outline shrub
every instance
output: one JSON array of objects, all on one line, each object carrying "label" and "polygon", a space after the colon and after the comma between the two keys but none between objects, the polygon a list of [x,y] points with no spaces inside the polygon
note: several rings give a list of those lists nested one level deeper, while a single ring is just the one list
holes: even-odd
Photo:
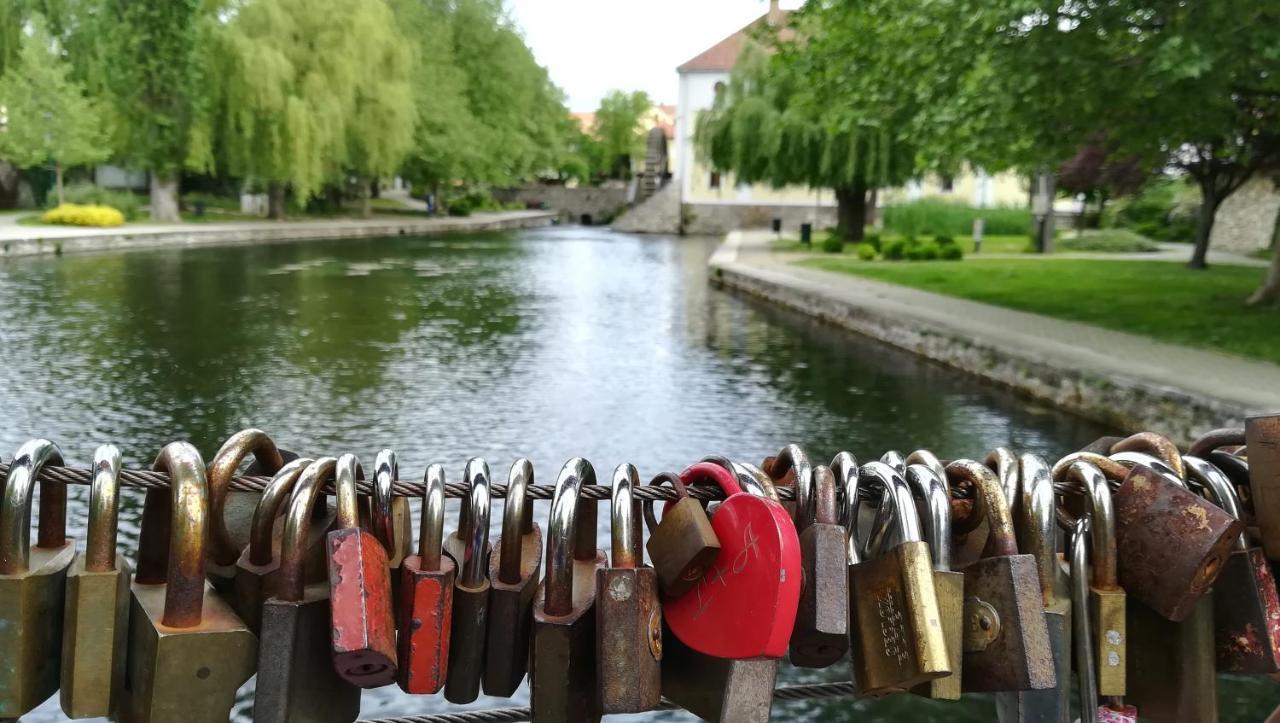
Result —
[{"label": "shrub", "polygon": [[943,233],[936,236],[935,235],[934,242],[940,247],[954,246],[955,242],[953,235]]},{"label": "shrub", "polygon": [[1128,229],[1116,228],[1089,232],[1078,238],[1070,236],[1058,240],[1056,246],[1057,251],[1078,251],[1123,253],[1140,252],[1152,252],[1160,250],[1158,244]]},{"label": "shrub", "polygon": [[[137,195],[129,191],[122,191],[103,188],[91,183],[76,183],[67,185],[64,189],[64,197],[67,204],[110,207],[120,212],[126,220],[138,220],[141,216],[142,199]],[[56,195],[50,194],[50,201],[56,200]]]},{"label": "shrub", "polygon": [[929,241],[909,245],[906,251],[906,259],[913,261],[919,261],[936,260],[939,255],[939,248],[936,243]]},{"label": "shrub", "polygon": [[870,261],[875,259],[877,255],[877,247],[869,243],[866,242],[858,244],[855,248],[856,254],[858,258],[864,261]]},{"label": "shrub", "polygon": [[111,227],[118,226],[124,223],[125,217],[119,210],[106,206],[65,203],[44,213],[41,218],[43,222],[51,224],[70,225],[94,227]]},{"label": "shrub", "polygon": [[901,260],[905,257],[908,246],[907,240],[903,239],[894,239],[886,242],[883,247],[883,257],[887,260]]},{"label": "shrub", "polygon": [[827,253],[842,253],[844,246],[844,240],[837,234],[831,234],[824,237],[821,243],[821,249]]},{"label": "shrub", "polygon": [[1128,228],[1150,238],[1169,241],[1190,241],[1194,239],[1199,213],[1199,191],[1184,180],[1167,178],[1158,178],[1147,184],[1133,197],[1112,202],[1104,211],[1102,222],[1103,227]]},{"label": "shrub", "polygon": [[939,258],[943,260],[961,260],[963,257],[963,250],[957,245],[953,243],[946,245],[939,246]]},{"label": "shrub", "polygon": [[938,235],[963,236],[972,233],[973,221],[977,218],[983,218],[987,235],[1013,235],[1025,233],[1031,222],[1030,210],[1024,207],[999,207],[979,209],[938,199],[923,199],[914,202],[884,207],[883,216],[885,229],[909,236],[931,233]]},{"label": "shrub", "polygon": [[864,235],[864,243],[869,244],[877,254],[881,250],[882,244],[881,234],[877,233],[868,233]]}]

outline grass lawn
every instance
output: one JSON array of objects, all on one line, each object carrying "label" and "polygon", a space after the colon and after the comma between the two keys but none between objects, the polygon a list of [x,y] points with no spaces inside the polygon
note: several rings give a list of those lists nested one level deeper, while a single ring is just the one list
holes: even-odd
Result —
[{"label": "grass lawn", "polygon": [[803,260],[800,265],[841,272],[1053,317],[1082,322],[1180,344],[1204,348],[1280,363],[1280,309],[1245,308],[1243,301],[1260,282],[1266,269],[1219,265],[1207,271],[1193,271],[1176,262],[1013,259],[983,260],[979,256],[960,262],[863,262],[841,257],[822,257]]},{"label": "grass lawn", "polygon": [[[1026,235],[986,235],[983,240],[982,253],[1028,253],[1030,249],[1029,240]],[[806,246],[795,238],[784,237],[770,242],[772,248],[777,251],[788,252],[813,252],[822,253],[820,245],[821,239],[815,238],[812,247]],[[974,243],[972,236],[959,236],[954,239],[966,255],[973,253]],[[855,255],[856,244],[846,244],[843,253],[847,255]],[[881,240],[889,240],[897,237],[891,235],[883,236]],[[933,237],[923,236],[920,240],[929,240]]]}]

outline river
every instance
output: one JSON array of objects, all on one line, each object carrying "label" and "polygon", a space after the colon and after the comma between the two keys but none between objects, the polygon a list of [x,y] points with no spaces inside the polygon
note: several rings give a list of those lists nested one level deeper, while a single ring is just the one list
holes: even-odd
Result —
[{"label": "river", "polygon": [[[632,461],[646,478],[716,452],[756,460],[794,441],[822,460],[845,448],[860,456],[927,445],[942,457],[981,455],[998,444],[1048,455],[1079,447],[1109,430],[1025,401],[905,353],[707,286],[705,264],[716,240],[629,236],[598,228],[556,227],[502,234],[153,251],[29,260],[0,265],[0,305],[8,318],[0,332],[0,404],[8,421],[0,431],[0,451],[6,460],[23,440],[40,434],[60,443],[70,464],[86,465],[98,443],[117,443],[129,466],[147,466],[165,442],[192,441],[208,459],[228,434],[250,425],[267,430],[281,446],[313,455],[354,452],[369,464],[383,446],[397,450],[402,477],[420,477],[428,462],[441,462],[455,481],[469,456],[485,457],[499,480],[519,455],[532,459],[540,482],[550,482],[568,457],[587,457],[603,479],[619,462]],[[880,720],[906,716],[918,720],[990,720],[994,710],[985,696],[944,704],[899,696],[880,701],[827,701],[775,705],[776,720]],[[442,698],[408,698],[393,687],[364,693],[363,717],[446,710]],[[1223,682],[1224,719],[1258,720],[1266,714],[1261,687]],[[141,495],[130,490],[123,504],[120,545],[135,548]],[[781,683],[847,680],[847,665],[801,672],[783,665]],[[68,530],[83,538],[87,488],[73,488]],[[56,695],[28,720],[61,721]],[[246,686],[236,719],[247,720],[252,697]],[[512,701],[482,698],[473,707],[511,706]],[[607,514],[601,514],[601,544],[607,547]],[[456,519],[456,503],[450,502],[448,528]],[[545,527],[546,503],[536,511]]]}]

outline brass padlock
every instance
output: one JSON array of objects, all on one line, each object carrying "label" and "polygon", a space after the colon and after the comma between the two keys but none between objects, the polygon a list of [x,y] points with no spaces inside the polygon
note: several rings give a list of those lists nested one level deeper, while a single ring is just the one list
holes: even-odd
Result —
[{"label": "brass padlock", "polygon": [[62,649],[60,701],[63,712],[70,718],[109,716],[115,710],[123,683],[128,626],[130,565],[125,557],[116,552],[121,454],[115,445],[98,446],[94,454],[85,552],[77,554],[68,571]]},{"label": "brass padlock", "polygon": [[924,506],[919,509],[932,564],[934,588],[948,657],[949,675],[931,680],[914,688],[912,692],[932,698],[944,700],[957,700],[961,697],[964,593],[964,575],[951,569],[951,542],[950,497],[945,483],[928,464],[911,463],[906,467],[905,478],[915,496],[922,500]]},{"label": "brass padlock", "polygon": [[434,694],[443,687],[447,676],[453,593],[456,568],[450,556],[442,554],[445,498],[445,474],[442,465],[430,464],[425,471],[418,554],[405,559],[402,568],[402,595],[399,608],[398,667],[398,682],[403,691],[413,694]]},{"label": "brass padlock", "polygon": [[542,559],[542,528],[533,521],[533,502],[528,497],[528,487],[534,483],[534,470],[529,460],[521,458],[514,463],[509,471],[503,515],[502,534],[497,543],[498,554],[490,557],[489,574],[491,586],[488,607],[488,629],[482,688],[487,696],[510,697],[526,676],[531,637],[533,600],[540,583]]},{"label": "brass padlock", "polygon": [[691,498],[678,475],[664,472],[651,480],[650,484],[655,486],[670,481],[679,498],[666,506],[662,521],[658,522],[653,512],[653,502],[646,502],[643,506],[644,514],[650,530],[650,537],[646,546],[664,594],[671,597],[683,595],[701,580],[705,569],[714,562],[720,550],[720,545],[706,512],[698,501]]},{"label": "brass padlock", "polygon": [[303,470],[315,460],[308,458],[299,458],[288,462],[277,471],[263,490],[255,509],[251,524],[249,541],[236,564],[235,595],[235,609],[250,630],[257,634],[261,628],[262,605],[275,591],[278,580],[279,560],[278,540],[274,534],[276,517],[284,509]]},{"label": "brass padlock", "polygon": [[544,595],[535,599],[533,645],[530,674],[532,715],[535,721],[597,721],[601,714],[595,678],[595,590],[596,570],[604,565],[604,554],[595,548],[596,502],[581,497],[583,485],[595,484],[595,472],[588,461],[574,457],[566,463],[557,477],[550,511]]},{"label": "brass padlock", "polygon": [[258,723],[347,722],[355,720],[359,711],[361,689],[343,680],[337,673],[332,662],[329,587],[327,581],[306,585],[304,566],[305,550],[316,503],[326,482],[334,481],[337,461],[334,457],[320,457],[306,467],[297,482],[286,513],[277,590],[262,606],[261,644],[258,651],[258,673],[254,703],[254,720]]},{"label": "brass padlock", "polygon": [[611,505],[611,532],[612,548],[611,565],[596,570],[596,673],[601,710],[605,713],[638,713],[654,709],[661,700],[662,618],[655,570],[643,564],[641,524],[641,507],[633,492],[640,484],[638,472],[632,464],[622,464],[615,469],[612,480]]},{"label": "brass padlock", "polygon": [[1071,573],[1074,630],[1073,635],[1076,645],[1077,672],[1079,697],[1080,720],[1086,723],[1121,723],[1137,721],[1137,708],[1124,703],[1121,695],[1107,695],[1107,703],[1100,704],[1096,682],[1104,677],[1097,667],[1099,657],[1092,643],[1098,638],[1091,613],[1096,607],[1090,600],[1090,588],[1096,575],[1089,573],[1088,547],[1097,548],[1096,543],[1091,544],[1092,526],[1098,519],[1092,516],[1082,516],[1072,522]]},{"label": "brass padlock", "polygon": [[839,524],[835,479],[830,468],[821,465],[814,468],[811,475],[797,475],[797,490],[807,476],[816,488],[808,496],[811,509],[795,511],[808,519],[799,536],[803,575],[800,599],[789,647],[789,661],[797,667],[822,668],[831,665],[844,656],[849,646],[848,586],[845,529]]},{"label": "brass padlock", "polygon": [[[239,431],[226,440],[208,464],[206,473],[209,489],[209,522],[210,526],[209,557],[206,573],[217,591],[234,606],[237,600],[234,588],[237,572],[237,562],[245,545],[251,519],[250,513],[256,509],[254,493],[230,490],[231,480],[246,456],[252,453],[258,468],[264,475],[273,475],[285,464],[282,455],[272,439],[262,430],[250,428]],[[228,517],[233,518],[232,524],[228,523]]]},{"label": "brass padlock", "polygon": [[467,462],[463,481],[469,491],[469,497],[463,500],[459,528],[444,547],[452,556],[458,571],[455,582],[450,640],[449,667],[444,693],[447,700],[456,704],[473,702],[478,696],[484,670],[485,638],[488,628],[487,617],[490,586],[487,574],[490,560],[489,529],[491,507],[490,486],[490,471],[483,459],[473,458]]},{"label": "brass padlock", "polygon": [[[930,547],[921,539],[920,522],[908,483],[892,467],[881,462],[869,462],[860,467],[861,484],[883,488],[883,497],[872,534],[871,557],[849,567],[849,622],[852,678],[858,696],[868,696],[908,690],[913,686],[950,674],[945,638],[933,580]],[[900,543],[888,550],[878,549],[878,542],[886,538],[888,525],[895,525]]]},{"label": "brass padlock", "polygon": [[156,459],[152,469],[169,475],[171,490],[148,490],[140,535],[139,561],[133,584],[124,692],[117,716],[123,723],[226,723],[238,688],[253,675],[257,639],[206,580],[208,521],[208,493],[204,463],[195,447],[181,441],[167,445]]},{"label": "brass padlock", "polygon": [[1245,427],[1248,453],[1250,488],[1252,504],[1262,546],[1268,559],[1280,561],[1280,413],[1247,417]]},{"label": "brass padlock", "polygon": [[75,555],[75,546],[65,538],[66,487],[58,483],[40,482],[39,529],[36,544],[30,545],[30,531],[32,492],[40,471],[46,464],[64,466],[62,453],[54,443],[42,438],[23,443],[10,463],[8,475],[0,489],[0,649],[7,662],[0,666],[0,718],[16,718],[25,714],[51,696],[59,687],[59,667],[63,630],[63,608],[67,571]]},{"label": "brass padlock", "polygon": [[972,460],[956,460],[946,466],[950,484],[969,483],[976,491],[978,504],[989,528],[985,557],[961,568],[965,578],[965,615],[963,687],[966,692],[981,692],[1048,689],[1056,685],[1056,675],[1046,626],[1036,561],[1031,555],[1018,553],[1011,516],[1005,502],[1004,491],[996,474],[985,466]]},{"label": "brass padlock", "polygon": [[[1280,672],[1280,602],[1278,598],[1276,580],[1261,548],[1251,545],[1247,533],[1241,533],[1213,588],[1217,670],[1226,672],[1260,674]],[[1183,459],[1190,480],[1201,485],[1217,505],[1233,517],[1240,518],[1239,504],[1233,483],[1220,469],[1202,459],[1189,455]]]}]

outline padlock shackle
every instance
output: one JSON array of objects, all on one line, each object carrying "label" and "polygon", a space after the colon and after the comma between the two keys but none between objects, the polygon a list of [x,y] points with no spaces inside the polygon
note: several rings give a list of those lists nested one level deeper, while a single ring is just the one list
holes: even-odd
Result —
[{"label": "padlock shackle", "polygon": [[1179,479],[1186,480],[1186,472],[1182,462],[1181,455],[1176,445],[1166,437],[1153,432],[1139,432],[1113,444],[1111,450],[1112,455],[1118,452],[1142,452],[1156,457],[1165,463]]},{"label": "padlock shackle", "polygon": [[1144,465],[1149,467],[1160,474],[1171,483],[1179,487],[1186,488],[1185,468],[1179,463],[1183,473],[1181,474],[1159,457],[1144,452],[1128,451],[1121,451],[1110,455],[1111,460],[1129,469],[1137,465]]},{"label": "padlock shackle", "polygon": [[321,457],[306,466],[297,481],[287,509],[281,547],[281,556],[276,598],[288,602],[298,602],[304,598],[305,592],[304,558],[307,550],[307,539],[314,507],[326,482],[334,479],[337,463],[335,457]]},{"label": "padlock shackle", "polygon": [[360,527],[357,489],[357,481],[365,478],[357,455],[347,453],[338,457],[335,468],[335,479],[334,483],[336,516],[335,529],[356,529]]},{"label": "padlock shackle", "polygon": [[[465,543],[463,555],[464,559],[457,561],[459,570],[457,585],[468,588],[478,588],[483,585],[488,568],[489,533],[491,510],[491,487],[489,467],[483,458],[471,458],[464,468],[464,483],[469,491],[469,496],[462,501],[462,518],[469,522],[463,539]],[[459,532],[463,534],[461,526]]]},{"label": "padlock shackle", "polygon": [[1058,547],[1056,529],[1056,503],[1052,470],[1044,459],[1035,454],[1023,454],[1020,458],[1019,486],[1021,503],[1020,512],[1027,538],[1022,547],[1036,559],[1038,578],[1044,602],[1047,606],[1054,602],[1059,588],[1060,568],[1057,556]]},{"label": "padlock shackle", "polygon": [[528,499],[527,490],[535,481],[533,464],[527,458],[520,458],[513,463],[509,472],[504,505],[502,531],[499,554],[498,576],[500,581],[507,584],[518,584],[521,579],[521,566],[523,551],[523,536],[532,532],[533,526],[532,516],[533,504]]},{"label": "padlock shackle", "polygon": [[733,472],[719,464],[712,462],[698,462],[682,471],[679,476],[684,485],[691,485],[709,482],[714,483],[725,493],[726,497],[743,493],[738,476]]},{"label": "padlock shackle", "polygon": [[424,474],[424,489],[420,521],[418,552],[420,560],[420,569],[424,571],[436,571],[440,569],[441,564],[446,494],[446,475],[444,467],[436,462],[428,465]]},{"label": "padlock shackle", "polygon": [[572,458],[563,466],[556,479],[550,512],[546,558],[546,578],[544,586],[544,609],[549,616],[565,616],[573,609],[574,563],[580,552],[574,549],[581,538],[577,533],[580,495],[582,486],[595,484],[595,472],[590,463],[583,458]]},{"label": "padlock shackle", "polygon": [[888,450],[882,454],[879,460],[880,462],[889,466],[900,474],[904,474],[906,467],[906,460],[900,451],[894,450]]},{"label": "padlock shackle", "polygon": [[912,463],[906,467],[905,478],[913,493],[922,499],[925,504],[919,510],[923,525],[924,539],[928,543],[934,570],[941,572],[951,572],[951,540],[950,497],[945,483],[928,464]]},{"label": "padlock shackle", "polygon": [[841,523],[846,529],[846,552],[847,564],[852,565],[861,563],[858,534],[859,486],[860,478],[858,464],[854,456],[846,451],[841,451],[833,458],[830,467],[842,494],[842,514]]},{"label": "padlock shackle", "polygon": [[[1060,481],[1073,483],[1082,488],[1089,503],[1087,515],[1089,519],[1088,530],[1091,543],[1091,585],[1098,590],[1119,590],[1118,575],[1118,564],[1115,515],[1110,487],[1102,471],[1085,461],[1076,461],[1068,467]],[[1060,507],[1058,513],[1059,519],[1066,522],[1068,529],[1075,529],[1075,521]]]},{"label": "padlock shackle", "polygon": [[903,462],[908,467],[914,464],[922,464],[929,468],[940,481],[949,496],[950,492],[946,479],[945,466],[935,454],[929,450],[925,449],[919,449],[910,453]]},{"label": "padlock shackle", "polygon": [[999,480],[1005,496],[1006,502],[1011,510],[1016,508],[1018,498],[1019,478],[1020,471],[1017,457],[1011,450],[1005,447],[997,447],[988,453],[983,463],[996,474]]},{"label": "padlock shackle", "polygon": [[731,465],[732,470],[736,476],[741,490],[748,494],[781,503],[772,479],[761,468],[752,463],[733,461]]},{"label": "padlock shackle", "polygon": [[90,494],[84,565],[86,570],[92,572],[109,572],[115,569],[119,497],[119,477],[122,466],[122,456],[120,450],[113,444],[103,444],[95,450],[93,460],[93,473]]},{"label": "padlock shackle", "polygon": [[839,495],[833,471],[827,465],[816,465],[814,469],[815,497],[815,522],[830,525],[838,525],[840,516],[839,505]]},{"label": "padlock shackle", "polygon": [[[46,439],[32,439],[21,445],[10,464],[7,478],[0,488],[4,496],[0,503],[0,574],[18,574],[28,570],[30,562],[30,535],[32,490],[40,471],[46,464],[65,466],[62,453],[58,445]],[[66,486],[58,483],[40,483],[41,500],[37,546],[51,548],[65,545]]]},{"label": "padlock shackle", "polygon": [[375,473],[372,488],[370,517],[374,535],[382,544],[389,559],[394,557],[401,551],[395,549],[396,543],[393,508],[393,485],[398,476],[398,463],[396,453],[390,449],[382,449],[375,458]]},{"label": "padlock shackle", "polygon": [[1070,465],[1077,461],[1084,461],[1099,469],[1105,475],[1112,487],[1118,487],[1129,473],[1129,467],[1105,455],[1092,452],[1081,451],[1071,453],[1059,459],[1052,467],[1052,479],[1061,479]]},{"label": "padlock shackle", "polygon": [[611,554],[610,563],[612,568],[632,569],[638,567],[643,561],[641,527],[640,529],[639,501],[634,495],[634,488],[640,486],[639,473],[635,466],[625,462],[614,469],[612,478],[611,501]]},{"label": "padlock shackle", "polygon": [[173,442],[163,448],[152,466],[153,471],[166,473],[170,478],[172,504],[164,612],[161,621],[164,626],[175,628],[187,628],[197,626],[202,619],[205,581],[206,557],[209,537],[208,522],[209,497],[205,463],[194,446],[185,442]]},{"label": "padlock shackle", "polygon": [[[1199,483],[1209,495],[1211,501],[1228,514],[1237,519],[1241,519],[1241,511],[1237,492],[1229,477],[1216,466],[1196,456],[1187,455],[1182,458],[1188,474],[1188,480]],[[1236,551],[1246,551],[1250,549],[1250,545],[1247,532],[1242,532],[1235,544]]]},{"label": "padlock shackle", "polygon": [[1246,434],[1244,427],[1214,429],[1202,435],[1192,442],[1186,455],[1204,459],[1210,453],[1222,447],[1247,445]]},{"label": "padlock shackle", "polygon": [[878,487],[883,488],[883,495],[864,552],[866,558],[871,559],[884,554],[891,527],[896,530],[901,542],[922,541],[921,523],[910,487],[902,475],[889,464],[878,461],[863,463],[860,471],[863,481],[874,489]]},{"label": "padlock shackle", "polygon": [[272,561],[273,551],[273,534],[276,519],[282,510],[282,504],[289,499],[301,474],[314,460],[309,458],[297,458],[287,463],[278,469],[264,488],[253,514],[250,528],[248,549],[249,563],[258,566],[266,566]]},{"label": "padlock shackle", "polygon": [[1096,715],[1098,708],[1097,678],[1088,590],[1086,582],[1089,578],[1087,550],[1085,538],[1090,535],[1090,522],[1086,515],[1074,521],[1069,557],[1071,583],[1071,596],[1072,638],[1074,643],[1077,675],[1080,682],[1078,687],[1079,703],[1084,716]]},{"label": "padlock shackle", "polygon": [[251,453],[266,474],[275,474],[284,464],[283,457],[277,446],[267,433],[259,429],[248,428],[235,433],[224,442],[207,466],[206,473],[209,487],[210,557],[218,565],[233,565],[241,553],[236,546],[225,520],[225,509],[231,481],[243,460]]},{"label": "padlock shackle", "polygon": [[989,532],[986,549],[991,557],[1005,557],[1019,554],[1010,511],[1004,497],[1004,490],[996,474],[984,465],[973,460],[959,459],[949,463],[946,467],[949,482],[964,481],[974,486],[977,502],[982,514],[988,522]]},{"label": "padlock shackle", "polygon": [[773,459],[773,463],[764,469],[775,482],[784,478],[788,471],[794,471],[795,505],[792,517],[798,534],[814,521],[815,514],[813,488],[813,469],[806,453],[797,444],[787,444]]}]

